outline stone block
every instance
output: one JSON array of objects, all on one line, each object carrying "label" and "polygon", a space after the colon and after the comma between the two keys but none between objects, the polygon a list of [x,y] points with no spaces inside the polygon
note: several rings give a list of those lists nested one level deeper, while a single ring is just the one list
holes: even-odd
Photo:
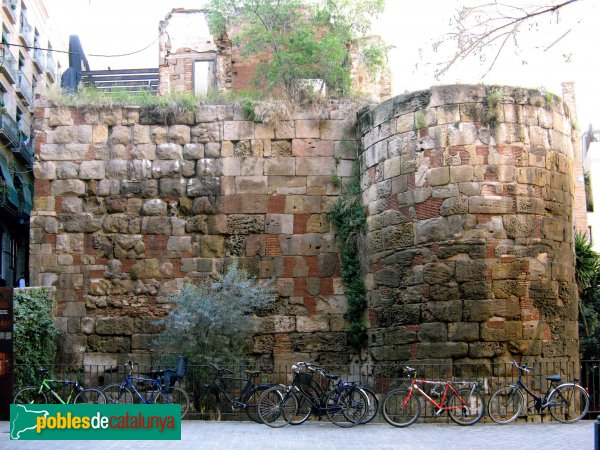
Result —
[{"label": "stone block", "polygon": [[322,316],[314,315],[310,317],[302,316],[296,316],[296,328],[298,332],[302,332],[311,333],[322,331],[329,331],[329,320],[327,316]]},{"label": "stone block", "polygon": [[479,339],[479,323],[475,322],[460,322],[458,323],[452,323],[448,324],[448,340],[458,342],[477,342]]},{"label": "stone block", "polygon": [[80,161],[85,160],[89,148],[89,144],[83,144],[72,143],[68,144],[41,144],[39,156],[41,160],[56,161]]},{"label": "stone block", "polygon": [[474,281],[482,281],[486,279],[486,267],[484,263],[479,261],[464,260],[456,261],[456,272],[455,277],[457,282]]},{"label": "stone block", "polygon": [[422,343],[427,342],[448,342],[448,332],[446,323],[436,322],[432,323],[425,323],[421,324],[418,334],[419,341]]},{"label": "stone block", "polygon": [[511,214],[514,210],[514,201],[512,197],[490,196],[474,196],[469,198],[469,213],[476,214],[478,213],[483,214]]},{"label": "stone block", "polygon": [[280,157],[278,158],[273,158],[265,160],[264,167],[264,175],[274,175],[287,176],[296,174],[296,158],[290,157]]},{"label": "stone block", "polygon": [[191,134],[190,127],[185,125],[170,125],[167,132],[167,137],[170,142],[180,145],[184,145],[190,143],[191,139]]},{"label": "stone block", "polygon": [[288,120],[280,121],[276,123],[274,128],[275,134],[275,139],[292,139],[297,136],[295,136],[295,125],[294,121]]},{"label": "stone block", "polygon": [[329,141],[314,139],[292,139],[292,156],[333,156],[334,152],[334,141]]},{"label": "stone block", "polygon": [[450,173],[448,167],[442,167],[438,168],[432,168],[427,171],[427,182],[430,186],[434,186],[447,185],[450,180]]},{"label": "stone block", "polygon": [[321,139],[326,140],[337,140],[352,139],[352,130],[348,126],[345,121],[337,120],[323,120],[320,124],[320,135]]},{"label": "stone block", "polygon": [[267,176],[237,176],[235,180],[236,184],[236,193],[241,195],[248,194],[267,194]]},{"label": "stone block", "polygon": [[265,233],[270,234],[293,234],[293,221],[294,223],[293,215],[289,214],[267,214],[265,220]]},{"label": "stone block", "polygon": [[320,138],[320,120],[296,120],[295,125],[295,137],[300,139],[315,138]]},{"label": "stone block", "polygon": [[273,125],[269,124],[259,123],[255,123],[254,136],[257,139],[275,139],[275,131]]},{"label": "stone block", "polygon": [[423,305],[422,316],[422,320],[425,322],[441,322],[450,323],[462,321],[462,302],[459,300],[452,300],[450,301],[437,301],[429,302]]},{"label": "stone block", "polygon": [[430,358],[434,359],[457,358],[467,357],[469,349],[469,344],[461,342],[439,342],[437,343],[420,343],[416,357],[419,359]]},{"label": "stone block", "polygon": [[156,148],[156,158],[164,160],[180,160],[183,158],[182,145],[177,144],[173,143],[166,143],[162,144],[158,144]]},{"label": "stone block", "polygon": [[185,144],[183,147],[182,155],[184,159],[189,160],[194,160],[203,159],[205,156],[204,149],[204,145],[199,143],[193,143],[189,144]]},{"label": "stone block", "polygon": [[86,186],[84,182],[80,180],[72,179],[67,180],[58,180],[52,181],[51,186],[51,194],[54,196],[65,196],[72,195],[76,196],[80,195],[84,195],[86,191]]},{"label": "stone block", "polygon": [[83,161],[79,169],[79,178],[83,180],[102,180],[105,176],[105,161]]},{"label": "stone block", "polygon": [[250,121],[225,121],[223,128],[223,140],[231,140],[254,139],[254,123]]},{"label": "stone block", "polygon": [[296,157],[296,175],[331,175],[336,173],[335,162],[333,158],[323,157]]}]

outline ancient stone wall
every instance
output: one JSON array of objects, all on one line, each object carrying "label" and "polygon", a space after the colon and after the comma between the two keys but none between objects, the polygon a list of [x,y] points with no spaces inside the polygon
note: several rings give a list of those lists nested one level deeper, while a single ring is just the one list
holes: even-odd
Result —
[{"label": "ancient stone wall", "polygon": [[274,314],[264,319],[254,341],[254,357],[283,364],[298,358],[324,362],[346,363],[349,352],[344,334],[346,302],[341,284],[335,236],[325,216],[331,203],[337,199],[347,178],[352,176],[357,151],[352,124],[352,104],[333,102],[328,110],[317,113],[305,111],[274,126],[247,121],[242,111],[232,105],[200,105],[194,113],[178,118],[169,126],[151,111],[135,108],[104,110],[64,108],[39,108],[36,113],[35,209],[31,222],[30,273],[32,285],[55,286],[58,305],[58,325],[64,334],[63,351],[66,358],[89,364],[113,364],[127,360],[132,353],[141,361],[151,349],[151,335],[158,331],[154,321],[168,312],[170,305],[165,300],[186,282],[219,272],[235,256],[243,267],[263,278],[275,277],[279,298]]},{"label": "ancient stone wall", "polygon": [[574,277],[573,220],[573,165],[572,126],[562,100],[533,90],[477,86],[446,86],[396,97],[359,115],[359,124],[363,145],[360,157],[364,203],[368,206],[369,287],[370,353],[373,362],[424,359],[443,361],[496,361],[516,357],[566,359],[578,359],[577,298]]}]

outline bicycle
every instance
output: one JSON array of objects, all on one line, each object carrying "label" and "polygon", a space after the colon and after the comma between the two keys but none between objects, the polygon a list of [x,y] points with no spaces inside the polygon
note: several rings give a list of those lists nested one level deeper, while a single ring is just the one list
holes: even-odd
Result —
[{"label": "bicycle", "polygon": [[[210,367],[214,370],[212,381],[208,384],[203,385],[199,392],[194,395],[194,405],[196,410],[202,414],[207,414],[211,409],[215,409],[216,420],[221,420],[222,402],[223,396],[231,406],[232,410],[243,409],[250,420],[260,423],[256,407],[261,394],[274,384],[256,384],[251,379],[256,380],[261,371],[246,370],[245,374],[251,378],[233,377],[222,376],[225,375],[234,375],[234,372],[228,369],[221,368],[210,362]],[[244,384],[238,396],[228,391],[227,386],[235,383]]]},{"label": "bicycle", "polygon": [[[319,402],[315,399],[323,398],[328,391],[332,388],[331,384],[334,379],[319,368],[303,362],[299,362],[295,366],[306,365],[308,370],[313,371],[313,376],[303,380],[303,375],[298,376],[299,389],[303,390],[305,395],[298,396],[298,412],[290,424],[295,425],[301,424],[308,420],[312,415],[319,417],[326,415],[326,409],[314,407]],[[365,395],[367,399],[367,403],[366,412],[360,424],[365,424],[371,422],[376,416],[378,411],[379,403],[377,396],[374,391],[367,386],[356,382],[344,382],[348,385],[354,386],[361,390]],[[307,397],[311,397],[314,402],[310,402]],[[321,381],[317,381],[317,376]]]},{"label": "bicycle", "polygon": [[[61,404],[70,404],[71,402],[75,404],[105,404],[107,401],[105,396],[100,390],[92,388],[85,388],[77,381],[47,379],[48,369],[38,369],[38,374],[43,377],[39,387],[31,386],[25,387],[16,393],[13,400],[13,404],[47,404],[49,395],[51,400]],[[66,387],[70,387],[66,401],[53,389],[52,385],[61,385]]]},{"label": "bicycle", "polygon": [[[144,404],[177,404],[181,405],[181,418],[183,419],[187,414],[189,410],[189,398],[185,390],[175,386],[171,386],[169,382],[181,380],[185,376],[186,366],[185,359],[179,356],[176,369],[170,369],[162,371],[154,371],[147,375],[151,378],[133,375],[133,366],[139,366],[140,363],[129,361],[124,365],[126,372],[125,378],[121,384],[112,384],[104,387],[103,392],[107,399],[107,403],[118,404],[133,404],[135,399]],[[148,383],[147,391],[142,395],[132,381]]]},{"label": "bicycle", "polygon": [[547,408],[554,419],[563,423],[574,423],[585,416],[589,407],[589,393],[579,384],[577,379],[573,382],[561,383],[561,375],[550,375],[545,378],[550,382],[544,396],[537,396],[522,380],[523,374],[533,372],[526,364],[519,364],[514,360],[512,365],[516,366],[519,372],[517,382],[513,385],[504,386],[493,393],[489,401],[488,410],[491,419],[496,423],[505,424],[515,421],[522,412],[525,402],[522,390],[532,397],[533,406],[528,406],[528,411],[535,410],[539,412]]},{"label": "bicycle", "polygon": [[[451,420],[460,425],[471,425],[477,423],[483,416],[485,412],[485,403],[482,395],[477,389],[477,383],[471,383],[471,387],[464,387],[456,389],[451,381],[431,381],[416,378],[416,369],[406,366],[404,370],[408,375],[411,385],[407,388],[401,387],[394,389],[387,393],[382,402],[382,415],[389,424],[399,427],[409,426],[419,418],[421,410],[420,396],[433,405],[435,409],[434,417],[438,417],[446,410]],[[430,392],[431,396],[424,392],[421,386],[426,384],[435,386]],[[440,401],[433,400],[432,396],[440,396]],[[443,393],[435,390],[443,386]]]},{"label": "bicycle", "polygon": [[328,380],[328,386],[340,376],[326,373],[321,369],[309,363],[300,362],[292,365],[293,380],[291,385],[275,385],[264,392],[259,399],[258,412],[261,421],[271,427],[281,427],[291,423],[297,425],[303,423],[313,414],[319,416],[327,415],[330,421],[339,427],[352,427],[362,422],[367,412],[369,400],[364,392],[353,383],[348,383],[341,379],[331,390],[322,389],[319,384],[313,383],[315,372]]}]

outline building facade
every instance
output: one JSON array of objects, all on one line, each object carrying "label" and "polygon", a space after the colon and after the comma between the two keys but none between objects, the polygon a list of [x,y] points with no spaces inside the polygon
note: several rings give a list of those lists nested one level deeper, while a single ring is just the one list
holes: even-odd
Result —
[{"label": "building facade", "polygon": [[29,235],[29,218],[33,203],[33,167],[34,155],[33,110],[35,96],[46,94],[49,86],[58,80],[61,64],[52,48],[66,48],[51,22],[43,1],[37,0],[22,2],[15,0],[3,0],[1,9],[2,31],[0,50],[0,167],[0,276],[8,286],[15,286],[22,273],[27,278]]}]

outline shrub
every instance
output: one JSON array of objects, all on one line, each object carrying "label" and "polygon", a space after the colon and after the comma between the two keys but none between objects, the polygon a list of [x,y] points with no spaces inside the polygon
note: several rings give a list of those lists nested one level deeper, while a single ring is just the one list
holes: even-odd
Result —
[{"label": "shrub", "polygon": [[15,386],[23,386],[34,383],[37,379],[35,370],[40,367],[47,367],[53,365],[56,352],[56,344],[55,339],[58,334],[52,318],[53,300],[50,296],[47,288],[26,289],[14,291],[14,334],[13,338],[14,346],[15,378]]},{"label": "shrub", "polygon": [[235,259],[229,266],[224,274],[218,276],[216,280],[206,279],[196,285],[187,283],[179,293],[169,298],[174,304],[174,308],[168,316],[159,322],[165,328],[155,340],[161,355],[178,354],[186,354],[192,364],[205,364],[209,362],[224,364],[240,364],[252,347],[252,335],[255,330],[257,314],[263,314],[271,310],[277,297],[273,280],[259,281],[249,276],[246,270],[239,267]]}]

